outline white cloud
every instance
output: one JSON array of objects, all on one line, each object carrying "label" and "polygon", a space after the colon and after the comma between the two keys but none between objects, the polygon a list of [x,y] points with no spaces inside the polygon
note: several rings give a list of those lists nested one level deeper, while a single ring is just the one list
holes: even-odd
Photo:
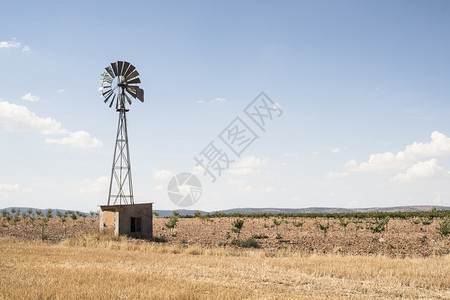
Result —
[{"label": "white cloud", "polygon": [[108,177],[102,176],[95,179],[89,179],[84,182],[84,186],[80,189],[80,193],[83,194],[99,194],[101,193],[106,194],[108,190],[109,186],[110,180]]},{"label": "white cloud", "polygon": [[157,180],[167,180],[173,176],[173,173],[170,171],[166,170],[162,169],[164,170],[154,170],[153,173],[153,178]]},{"label": "white cloud", "polygon": [[[100,147],[102,146],[102,142],[96,138],[91,138],[89,134],[85,131],[78,131],[71,133],[67,130],[61,127],[61,124],[52,118],[43,118],[39,117],[25,106],[13,104],[0,99],[0,122],[6,130],[13,131],[35,132],[45,135],[68,135],[68,136],[60,139],[48,138],[44,141],[47,143],[62,144],[84,149],[91,148]],[[23,99],[30,100],[37,96],[27,94],[21,98]]]},{"label": "white cloud", "polygon": [[26,106],[17,105],[4,101],[0,101],[0,124],[3,124],[4,128],[11,131],[24,131],[35,132],[46,135],[55,134],[66,134],[69,132],[65,129],[61,128],[61,124],[55,120],[51,118],[43,118],[39,117],[34,113],[29,110]]},{"label": "white cloud", "polygon": [[36,102],[34,101],[39,101],[40,97],[35,95],[30,94],[32,93],[28,93],[26,94],[20,98],[27,101]]},{"label": "white cloud", "polygon": [[317,151],[313,151],[312,154],[314,155],[318,155],[320,153]]},{"label": "white cloud", "polygon": [[408,145],[405,150],[406,153],[417,156],[435,156],[450,155],[450,138],[443,134],[437,131],[433,131],[431,135],[431,142],[427,143],[418,143],[414,142],[412,145]]},{"label": "white cloud", "polygon": [[221,103],[225,102],[226,99],[224,98],[219,97],[215,98],[216,99],[210,101],[210,103]]},{"label": "white cloud", "polygon": [[63,89],[59,89],[56,91],[60,94],[66,91]]},{"label": "white cloud", "polygon": [[21,43],[16,41],[11,41],[9,42],[5,41],[1,41],[0,44],[0,48],[19,48],[21,45]]},{"label": "white cloud", "polygon": [[331,179],[333,179],[345,177],[350,175],[350,173],[348,172],[333,172],[331,171],[326,174],[326,178]]},{"label": "white cloud", "polygon": [[356,171],[358,167],[358,165],[356,161],[357,160],[351,160],[346,163],[345,162],[344,169],[345,169],[349,171]]},{"label": "white cloud", "polygon": [[68,137],[66,137],[59,139],[46,138],[45,141],[46,143],[68,145],[75,148],[79,148],[84,149],[101,147],[103,145],[101,141],[96,138],[91,138],[88,132],[84,131],[81,130],[76,132],[70,133]]},{"label": "white cloud", "polygon": [[435,130],[431,135],[431,141],[427,143],[419,143],[415,142],[412,144],[405,147],[406,149],[395,154],[390,152],[380,153],[370,155],[369,160],[358,165],[354,160],[347,162],[344,168],[348,171],[355,172],[371,172],[375,171],[379,172],[386,171],[396,171],[406,169],[414,163],[421,157],[428,157],[450,155],[450,138]]},{"label": "white cloud", "polygon": [[192,174],[196,175],[203,174],[205,171],[203,167],[199,165],[195,165],[197,166],[194,166],[192,170]]},{"label": "white cloud", "polygon": [[16,192],[21,190],[19,185],[17,184],[0,184],[0,192]]},{"label": "white cloud", "polygon": [[332,153],[336,153],[340,152],[340,149],[338,148],[334,148],[330,149],[330,152]]},{"label": "white cloud", "polygon": [[0,184],[0,196],[2,196],[7,195],[11,193],[24,192],[29,192],[33,190],[30,188],[23,188],[18,184]]},{"label": "white cloud", "polygon": [[267,188],[263,188],[262,187],[261,192],[274,192],[277,190],[273,187],[265,187]]},{"label": "white cloud", "polygon": [[[21,47],[21,43],[16,41],[14,38],[13,40],[8,42],[9,41],[1,41],[0,44],[0,49],[19,48]],[[28,52],[30,51],[30,47],[28,46],[23,46],[22,51],[23,52]]]},{"label": "white cloud", "polygon": [[260,171],[258,168],[263,166],[267,164],[269,158],[261,159],[254,156],[246,156],[248,157],[244,157],[237,163],[231,168],[227,171],[231,174],[238,175],[246,175],[254,173],[259,173]]},{"label": "white cloud", "polygon": [[246,156],[248,157],[244,157],[236,164],[235,165],[236,168],[251,168],[260,167],[266,165],[268,161],[268,158],[262,159],[258,158],[254,156]]},{"label": "white cloud", "polygon": [[419,179],[444,177],[449,175],[449,172],[442,167],[438,165],[437,160],[434,158],[427,161],[421,162],[416,163],[406,170],[406,172],[401,174],[397,174],[393,179],[393,181],[406,182],[414,181]]},{"label": "white cloud", "polygon": [[[208,102],[212,104],[217,103],[222,103],[226,101],[226,98],[220,97],[218,97],[213,100],[211,100]],[[195,102],[198,104],[203,104],[208,103],[204,100],[200,100]]]},{"label": "white cloud", "polygon": [[273,104],[273,108],[279,110],[283,109],[282,108],[278,102],[276,102]]},{"label": "white cloud", "polygon": [[[354,172],[395,172],[404,171],[404,173],[398,173],[391,181],[406,182],[428,178],[436,178],[449,175],[449,172],[437,164],[436,156],[450,156],[450,138],[437,131],[431,132],[431,140],[428,142],[415,142],[406,146],[404,150],[396,153],[388,152],[372,154],[369,156],[369,160],[358,164],[357,160],[350,160],[344,166],[344,172],[330,172],[325,176],[328,178],[338,178],[347,176]],[[420,158],[432,158],[427,161],[419,161]]]}]

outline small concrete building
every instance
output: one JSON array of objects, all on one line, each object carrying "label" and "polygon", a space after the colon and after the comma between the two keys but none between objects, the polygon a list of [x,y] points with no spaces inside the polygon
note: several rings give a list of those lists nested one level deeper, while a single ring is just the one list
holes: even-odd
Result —
[{"label": "small concrete building", "polygon": [[142,204],[111,205],[100,206],[100,223],[99,221],[100,229],[100,233],[108,233],[116,235],[127,235],[132,237],[145,238],[152,238],[152,203],[146,203]]}]

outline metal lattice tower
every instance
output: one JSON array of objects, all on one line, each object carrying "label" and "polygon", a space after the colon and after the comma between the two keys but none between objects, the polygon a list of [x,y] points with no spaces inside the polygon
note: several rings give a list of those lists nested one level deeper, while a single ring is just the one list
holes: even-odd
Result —
[{"label": "metal lattice tower", "polygon": [[[134,204],[132,182],[130,157],[129,152],[127,128],[126,112],[129,111],[123,107],[119,109],[119,116],[115,147],[114,152],[108,199],[108,205],[119,203],[120,204]],[[113,181],[118,189],[113,191]]]},{"label": "metal lattice tower", "polygon": [[108,205],[134,204],[131,170],[130,156],[128,142],[127,124],[126,113],[130,110],[126,108],[126,101],[131,105],[131,98],[136,98],[143,102],[144,100],[144,91],[134,84],[140,83],[139,75],[134,66],[127,62],[117,61],[108,66],[102,76],[100,91],[106,90],[100,95],[105,98],[104,103],[110,101],[109,107],[111,107],[116,99],[116,111],[119,112],[119,116],[114,153],[108,198]]}]

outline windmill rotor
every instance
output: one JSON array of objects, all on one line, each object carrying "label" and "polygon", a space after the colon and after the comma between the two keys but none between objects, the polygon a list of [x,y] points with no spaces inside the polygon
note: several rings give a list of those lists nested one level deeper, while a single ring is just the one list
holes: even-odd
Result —
[{"label": "windmill rotor", "polygon": [[137,99],[144,103],[144,90],[137,85],[141,83],[139,77],[138,79],[139,73],[135,67],[128,62],[124,61],[111,62],[111,65],[105,68],[106,72],[101,73],[102,77],[100,81],[101,87],[98,89],[102,92],[100,96],[106,104],[109,100],[109,107],[113,106],[115,101],[116,110],[125,109],[125,103],[132,104],[132,99]]}]

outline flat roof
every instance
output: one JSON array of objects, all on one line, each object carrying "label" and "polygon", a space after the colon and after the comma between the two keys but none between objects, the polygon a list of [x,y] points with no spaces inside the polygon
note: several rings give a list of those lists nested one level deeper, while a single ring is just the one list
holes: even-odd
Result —
[{"label": "flat roof", "polygon": [[151,203],[146,203],[130,204],[114,205],[98,205],[102,208],[118,208],[126,206],[133,206],[146,205],[153,204],[153,202],[149,202]]}]

